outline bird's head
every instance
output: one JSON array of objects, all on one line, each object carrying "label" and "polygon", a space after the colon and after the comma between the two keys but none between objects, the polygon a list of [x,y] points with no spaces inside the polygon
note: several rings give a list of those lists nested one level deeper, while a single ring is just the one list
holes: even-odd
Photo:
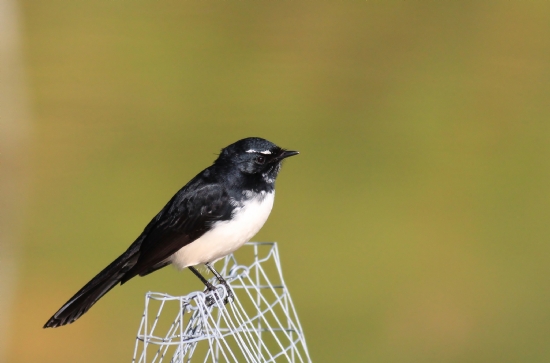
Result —
[{"label": "bird's head", "polygon": [[253,137],[249,137],[238,141],[224,148],[215,163],[218,164],[227,164],[234,165],[244,174],[260,174],[266,182],[273,183],[280,169],[282,160],[291,156],[297,155],[298,151],[292,151],[281,148],[269,141],[261,138]]}]

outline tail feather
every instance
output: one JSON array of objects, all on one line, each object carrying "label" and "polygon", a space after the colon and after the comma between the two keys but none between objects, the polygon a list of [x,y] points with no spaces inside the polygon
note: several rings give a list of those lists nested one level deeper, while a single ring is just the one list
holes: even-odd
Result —
[{"label": "tail feather", "polygon": [[130,249],[115,260],[90,281],[60,308],[48,321],[43,328],[52,328],[61,326],[72,323],[82,316],[86,312],[104,295],[120,282],[128,271],[134,266],[139,256],[139,251]]}]

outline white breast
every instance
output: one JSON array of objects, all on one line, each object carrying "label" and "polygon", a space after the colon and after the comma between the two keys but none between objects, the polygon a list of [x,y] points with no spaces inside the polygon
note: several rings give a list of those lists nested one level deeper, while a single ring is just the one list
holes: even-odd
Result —
[{"label": "white breast", "polygon": [[218,222],[213,225],[212,229],[199,238],[188,245],[182,248],[172,255],[171,260],[172,264],[181,270],[186,267],[215,261],[233,252],[247,242],[261,229],[268,217],[272,209],[274,200],[274,191],[267,194],[257,194],[247,201],[240,207],[236,208],[230,221]]}]

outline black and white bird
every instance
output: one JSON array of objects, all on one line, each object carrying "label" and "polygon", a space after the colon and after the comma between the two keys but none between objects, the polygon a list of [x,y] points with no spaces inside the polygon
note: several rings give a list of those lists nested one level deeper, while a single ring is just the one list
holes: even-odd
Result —
[{"label": "black and white bird", "polygon": [[204,264],[213,272],[219,281],[227,286],[225,281],[213,268],[211,264],[236,250],[251,239],[265,223],[273,207],[275,188],[275,180],[280,170],[282,160],[299,153],[294,151],[285,150],[262,138],[251,137],[240,140],[224,148],[212,165],[202,171],[177,192],[161,211],[152,219],[138,238],[130,245],[128,249],[89,282],[60,308],[45,324],[44,328],[61,326],[72,323],[83,315],[104,295],[119,283],[123,284],[137,275],[144,276],[170,264],[180,269],[189,268],[211,291],[214,287],[192,266]]}]

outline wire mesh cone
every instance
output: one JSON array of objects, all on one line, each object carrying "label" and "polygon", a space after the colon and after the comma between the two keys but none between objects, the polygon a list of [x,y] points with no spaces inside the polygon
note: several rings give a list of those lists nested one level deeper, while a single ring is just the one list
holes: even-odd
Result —
[{"label": "wire mesh cone", "polygon": [[[223,302],[228,293],[223,285],[218,285],[215,292],[194,292],[184,296],[172,296],[161,293],[150,292],[146,294],[145,307],[138,333],[132,362],[146,363],[171,362],[175,363],[192,362],[214,362],[218,363],[233,362],[311,362],[302,329],[289,293],[283,279],[278,251],[276,243],[248,243],[235,254],[223,258],[223,266],[219,271],[229,283],[234,294],[234,300],[225,305]],[[213,277],[211,283],[218,283]]]}]

